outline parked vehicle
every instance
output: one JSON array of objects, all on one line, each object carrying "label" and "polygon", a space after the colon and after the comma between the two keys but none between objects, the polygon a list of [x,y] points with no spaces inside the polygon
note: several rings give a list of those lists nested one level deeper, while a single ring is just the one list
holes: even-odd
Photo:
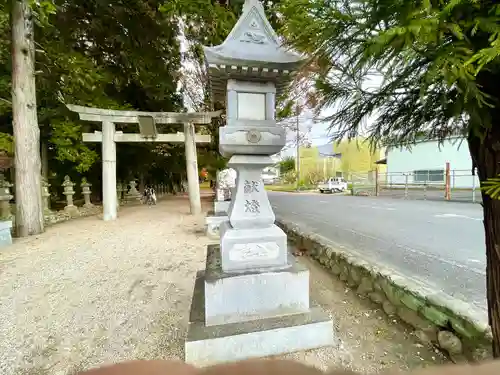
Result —
[{"label": "parked vehicle", "polygon": [[261,175],[264,185],[271,185],[279,183],[279,177],[275,176],[277,175],[266,173],[262,173],[262,175]]},{"label": "parked vehicle", "polygon": [[348,186],[347,182],[341,177],[332,177],[330,178],[324,182],[319,184],[318,186],[318,190],[322,193],[328,192],[331,193],[338,192],[342,192],[347,190]]}]

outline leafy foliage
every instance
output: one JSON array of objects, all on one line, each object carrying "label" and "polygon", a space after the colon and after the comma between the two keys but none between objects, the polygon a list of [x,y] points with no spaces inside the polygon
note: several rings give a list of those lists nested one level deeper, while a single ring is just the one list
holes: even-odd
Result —
[{"label": "leafy foliage", "polygon": [[281,181],[286,184],[291,184],[296,183],[297,179],[297,173],[294,171],[290,171],[280,176],[281,177]]},{"label": "leafy foliage", "polygon": [[295,169],[295,162],[296,164],[295,158],[290,156],[285,158],[278,163],[280,174],[285,174],[291,171],[294,171]]},{"label": "leafy foliage", "polygon": [[[64,175],[72,171],[92,173],[95,186],[99,182],[100,168],[92,168],[100,158],[100,147],[82,143],[81,132],[98,130],[90,124],[83,124],[64,107],[66,103],[117,109],[133,109],[149,111],[175,111],[182,108],[182,98],[177,92],[180,64],[180,50],[177,21],[158,11],[161,2],[148,0],[123,1],[103,1],[99,0],[79,1],[54,0],[50,1],[33,1],[33,7],[37,22],[35,33],[37,52],[37,98],[39,123],[42,140],[48,141],[50,169]],[[10,85],[11,68],[10,51],[9,1],[0,2],[0,76],[0,131],[7,135],[12,134],[11,122]],[[128,167],[122,169],[120,178],[125,178],[141,169],[149,169],[150,165],[142,162],[160,158],[170,158],[173,165],[183,158],[183,146],[172,146],[169,155],[155,153],[155,147],[150,145],[139,146],[129,145],[117,149],[119,161]],[[7,136],[2,138],[0,148],[11,150]],[[165,127],[162,131],[179,131],[177,126]],[[131,126],[125,125],[120,130],[132,131]]]},{"label": "leafy foliage", "polygon": [[[490,110],[498,101],[485,79],[498,69],[499,60],[500,6],[492,1],[475,1],[471,0],[410,2],[401,0],[315,1],[288,0],[280,9],[288,21],[282,30],[293,45],[311,56],[310,66],[316,81],[317,110],[334,106],[337,111],[326,119],[331,122],[336,138],[353,138],[361,132],[368,133],[374,143],[386,142],[413,143],[416,133],[424,131],[427,138],[443,139],[452,134],[468,135],[470,131],[480,135],[493,125]],[[373,78],[380,80],[380,85],[367,84]]]},{"label": "leafy foliage", "polygon": [[[181,91],[185,99],[186,106],[191,110],[200,111],[206,111],[219,108],[214,106],[211,100],[208,82],[208,76],[204,65],[202,45],[217,45],[222,43],[234,25],[241,8],[242,2],[222,2],[207,0],[170,0],[164,2],[159,8],[167,17],[178,19],[182,30],[181,35],[186,49],[182,54],[183,68],[181,80],[182,84]],[[215,176],[216,170],[224,168],[227,162],[218,152],[218,128],[223,125],[221,119],[214,119],[210,125],[206,126],[202,130],[211,135],[213,140],[209,148],[201,152],[203,162],[199,166],[206,167],[211,176]]]},{"label": "leafy foliage", "polygon": [[[492,0],[427,0],[415,1],[393,0],[289,0],[282,4],[281,11],[289,21],[282,29],[294,46],[311,55],[309,70],[315,81],[317,111],[330,106],[335,112],[327,118],[337,139],[354,138],[361,133],[369,136],[372,148],[381,142],[389,146],[411,144],[419,137],[437,139],[442,142],[452,135],[460,135],[467,139],[473,164],[483,185],[483,206],[487,263],[486,276],[489,322],[492,328],[494,357],[500,357],[500,255],[497,250],[500,238],[497,228],[500,221],[500,203],[486,193],[499,197],[500,153],[500,102],[500,4]],[[375,77],[379,78],[377,83],[369,82]]]},{"label": "leafy foliage", "polygon": [[494,199],[500,199],[500,177],[495,177],[497,178],[492,178],[482,183],[481,190],[483,191]]}]

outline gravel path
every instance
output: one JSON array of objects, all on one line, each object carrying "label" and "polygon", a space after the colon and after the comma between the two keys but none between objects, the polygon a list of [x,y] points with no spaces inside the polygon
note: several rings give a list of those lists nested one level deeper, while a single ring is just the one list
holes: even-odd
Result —
[{"label": "gravel path", "polygon": [[[190,217],[186,198],[168,198],[156,206],[127,207],[122,209],[116,222],[103,222],[96,217],[74,220],[50,228],[43,235],[20,240],[0,254],[0,375],[64,375],[101,364],[133,359],[182,359],[185,333],[196,271],[204,267],[207,240],[203,233],[203,216]],[[321,304],[333,317],[340,340],[336,347],[291,354],[284,357],[297,359],[325,369],[329,367],[346,367],[369,373],[388,367],[404,369],[444,361],[441,356],[417,343],[411,336],[392,322],[386,321],[374,307],[359,300],[341,284],[308,259],[302,259],[311,269],[312,298]]]},{"label": "gravel path", "polygon": [[0,363],[0,374],[64,374],[99,364],[120,361],[133,358],[182,358],[183,339],[193,286],[195,271],[203,266],[206,240],[201,229],[202,218],[189,216],[185,199],[180,198],[161,202],[156,206],[127,207],[122,209],[117,222],[103,222],[96,217],[92,217],[59,224],[38,237],[21,240],[0,254]]}]

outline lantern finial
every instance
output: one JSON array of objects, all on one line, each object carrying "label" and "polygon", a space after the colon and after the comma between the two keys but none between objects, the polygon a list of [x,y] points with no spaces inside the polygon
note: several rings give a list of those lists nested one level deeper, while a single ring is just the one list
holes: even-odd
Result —
[{"label": "lantern finial", "polygon": [[258,7],[263,7],[259,0],[245,0],[243,7],[243,12],[249,11],[251,7],[255,6]]}]

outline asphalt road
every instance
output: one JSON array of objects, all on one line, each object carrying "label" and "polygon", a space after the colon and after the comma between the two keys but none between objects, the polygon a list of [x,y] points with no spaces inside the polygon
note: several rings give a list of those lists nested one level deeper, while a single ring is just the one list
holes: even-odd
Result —
[{"label": "asphalt road", "polygon": [[450,295],[468,302],[486,311],[485,269],[486,265],[484,238],[482,219],[482,207],[477,204],[429,201],[402,200],[380,197],[363,197],[332,195],[284,193],[269,192],[270,200],[277,216],[303,226],[343,247],[353,249],[366,255],[368,259],[374,260]]}]

